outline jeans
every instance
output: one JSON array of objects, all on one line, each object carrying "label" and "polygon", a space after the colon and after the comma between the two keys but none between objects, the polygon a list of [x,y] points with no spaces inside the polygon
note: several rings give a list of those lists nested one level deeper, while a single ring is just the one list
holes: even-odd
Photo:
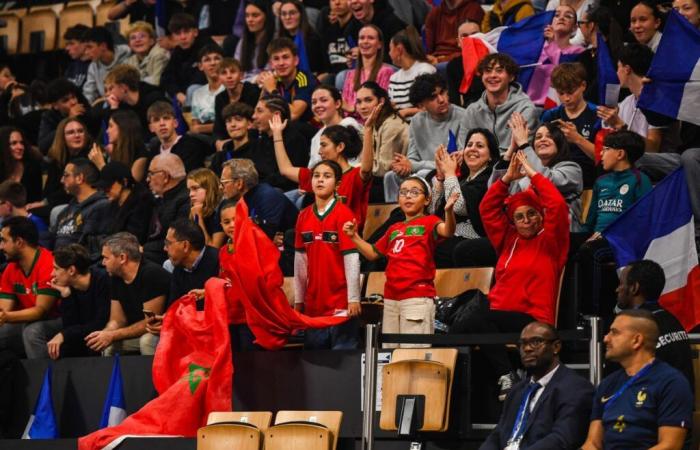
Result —
[{"label": "jeans", "polygon": [[314,329],[309,328],[305,332],[304,345],[304,349],[319,349],[346,350],[358,348],[359,342],[359,324],[357,318],[351,318],[347,321],[339,325],[324,328]]}]

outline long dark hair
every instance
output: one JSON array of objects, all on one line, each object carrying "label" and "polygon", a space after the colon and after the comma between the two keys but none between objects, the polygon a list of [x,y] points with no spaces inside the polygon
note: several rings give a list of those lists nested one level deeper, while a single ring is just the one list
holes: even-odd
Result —
[{"label": "long dark hair", "polygon": [[[371,69],[368,81],[375,81],[378,73],[383,64],[384,52],[384,35],[380,28],[372,24],[362,26],[359,31],[361,33],[362,29],[367,28],[373,29],[377,32],[379,41],[381,44],[377,52],[374,65]],[[356,92],[359,88],[361,83],[361,77],[363,70],[362,56],[358,54],[357,63],[355,70],[353,81],[353,87]],[[358,34],[358,41],[359,39],[359,33]]]},{"label": "long dark hair", "polygon": [[344,150],[342,155],[347,161],[358,156],[362,148],[362,142],[356,129],[352,127],[348,127],[341,125],[332,125],[323,130],[322,135],[329,139],[335,145],[344,144]]},{"label": "long dark hair", "polygon": [[[466,144],[474,134],[481,134],[486,139],[489,153],[491,160],[490,164],[495,164],[499,160],[500,156],[498,141],[494,134],[490,130],[483,128],[473,128],[468,131],[466,136],[464,145],[466,148]],[[468,174],[468,169],[467,172],[463,172]]]},{"label": "long dark hair", "polygon": [[369,89],[372,93],[379,101],[384,100],[383,105],[375,124],[375,129],[379,129],[386,119],[393,115],[400,117],[397,111],[392,104],[389,98],[388,92],[377,83],[374,81],[366,81],[360,85],[358,89],[364,88]]},{"label": "long dark hair", "polygon": [[[280,10],[286,4],[292,4],[296,8],[300,15],[299,29],[297,32],[301,31],[304,41],[306,42],[308,36],[312,30],[308,21],[305,9],[304,4],[298,0],[282,0],[280,3]],[[286,30],[282,24],[281,17],[277,17],[277,37],[287,37],[293,40],[295,36],[293,36]]]},{"label": "long dark hair", "polygon": [[[258,68],[262,68],[267,64],[268,58],[266,50],[269,43],[274,36],[274,30],[275,24],[273,18],[273,14],[267,1],[262,0],[247,0],[245,7],[251,5],[262,11],[265,16],[265,25],[263,31],[264,35],[260,43],[256,42],[255,34],[249,31],[245,24],[241,43],[241,64],[243,71],[249,71]],[[252,59],[257,45],[259,48],[258,55],[256,63],[254,68]]]},{"label": "long dark hair", "polygon": [[427,57],[421,41],[421,36],[414,26],[409,26],[406,28],[398,32],[391,38],[391,42],[395,45],[402,45],[406,53],[412,58],[418,61],[423,62],[427,61]]},{"label": "long dark hair", "polygon": [[[541,125],[536,129],[543,127],[547,129],[557,149],[557,154],[551,159],[547,165],[547,167],[552,167],[563,161],[569,160],[570,150],[569,145],[564,135],[558,126],[553,122],[548,122]],[[534,145],[535,137],[533,136],[531,144],[534,150]]]},{"label": "long dark hair", "polygon": [[118,110],[111,115],[110,119],[116,124],[119,129],[119,137],[116,143],[113,143],[113,149],[111,155],[111,160],[120,162],[130,167],[134,162],[136,151],[144,148],[141,123],[135,112],[128,110]]},{"label": "long dark hair", "polygon": [[16,132],[20,133],[25,148],[22,160],[23,161],[29,160],[30,154],[29,156],[30,149],[24,133],[19,128],[12,126],[3,126],[0,130],[0,151],[1,155],[0,160],[0,174],[3,180],[7,179],[13,171],[18,162],[12,157],[10,149],[10,140],[12,133]]},{"label": "long dark hair", "polygon": [[608,47],[610,51],[612,60],[617,62],[617,58],[620,48],[624,45],[623,40],[624,33],[620,24],[614,18],[610,9],[604,6],[600,6],[590,9],[586,13],[586,17],[588,21],[595,24],[605,39]]}]

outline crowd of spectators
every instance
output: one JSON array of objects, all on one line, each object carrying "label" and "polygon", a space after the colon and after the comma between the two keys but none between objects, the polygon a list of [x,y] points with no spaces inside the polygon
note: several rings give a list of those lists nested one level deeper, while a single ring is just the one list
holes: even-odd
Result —
[{"label": "crowd of spectators", "polygon": [[[674,168],[685,167],[696,224],[696,239],[700,239],[700,133],[697,126],[638,108],[637,102],[662,34],[668,4],[619,2],[612,11],[594,0],[499,0],[485,8],[475,0],[449,0],[413,7],[387,0],[274,0],[167,2],[167,34],[159,32],[152,0],[122,0],[111,6],[110,20],[128,17],[130,25],[123,37],[103,26],[69,28],[64,35],[67,60],[58,79],[15,80],[11,63],[0,66],[0,248],[6,261],[0,281],[0,346],[31,358],[106,355],[120,352],[155,353],[163,317],[172,303],[188,292],[203,300],[205,280],[232,273],[234,207],[243,198],[253,219],[280,250],[281,271],[294,278],[295,308],[311,316],[348,316],[346,324],[306,332],[305,348],[347,349],[358,346],[360,271],[386,259],[384,328],[395,333],[434,333],[435,268],[495,266],[495,282],[488,297],[476,297],[458,331],[471,333],[520,332],[521,364],[529,374],[518,384],[517,370],[501,346],[482,347],[497,378],[505,415],[483,448],[515,448],[547,439],[541,448],[575,448],[584,441],[591,402],[593,419],[583,449],[628,438],[656,444],[646,423],[659,424],[658,440],[673,448],[687,436],[686,380],[677,381],[676,369],[693,381],[687,337],[675,318],[656,303],[664,285],[663,271],[647,260],[628,267],[618,278],[601,275],[614,259],[602,231]],[[626,416],[636,401],[622,371],[614,373],[596,392],[558,363],[561,346],[555,327],[561,276],[568,262],[580,265],[579,312],[599,314],[613,322],[606,340],[608,357],[637,382],[648,377],[649,417]],[[477,61],[463,60],[463,38],[517,22],[545,10],[553,11],[553,21],[543,29],[545,43],[525,89],[519,81],[523,69],[507,53],[491,53]],[[622,90],[614,103],[599,104],[597,46],[605,44],[613,57]],[[399,203],[389,219],[367,240],[361,238],[369,203]],[[549,405],[562,401],[575,417],[559,413],[524,431],[520,428],[537,402]],[[242,313],[233,320],[234,347],[244,350],[257,348]],[[695,27],[700,27],[699,0],[673,0],[673,8]],[[587,216],[583,215],[582,193],[593,190]],[[546,104],[555,91],[559,106]],[[474,80],[463,78],[476,65]]]}]

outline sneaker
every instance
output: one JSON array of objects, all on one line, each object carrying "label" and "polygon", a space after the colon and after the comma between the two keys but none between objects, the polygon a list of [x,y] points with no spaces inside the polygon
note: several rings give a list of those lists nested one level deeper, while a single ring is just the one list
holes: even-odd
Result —
[{"label": "sneaker", "polygon": [[518,380],[517,375],[513,372],[509,372],[499,378],[498,382],[500,389],[498,396],[498,400],[502,402],[504,401],[511,390]]}]

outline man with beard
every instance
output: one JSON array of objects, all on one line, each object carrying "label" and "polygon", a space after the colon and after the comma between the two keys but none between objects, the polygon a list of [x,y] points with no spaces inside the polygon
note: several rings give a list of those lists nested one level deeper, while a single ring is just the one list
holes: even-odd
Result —
[{"label": "man with beard", "polygon": [[53,335],[60,329],[60,319],[56,318],[54,307],[59,294],[50,284],[54,260],[51,252],[38,246],[38,233],[33,222],[25,217],[13,217],[5,220],[0,231],[0,248],[9,262],[0,279],[0,349],[11,349],[20,354],[25,353],[30,358],[38,358],[47,355],[45,340],[39,345],[32,345],[38,341],[36,336]]},{"label": "man with beard", "polygon": [[593,388],[591,384],[572,370],[560,363],[559,356],[562,344],[556,331],[551,325],[540,322],[532,322],[522,330],[519,345],[521,360],[528,376],[513,387],[506,399],[501,417],[496,427],[482,445],[479,450],[512,450],[529,448],[556,449],[578,449],[585,438],[591,407]]}]

